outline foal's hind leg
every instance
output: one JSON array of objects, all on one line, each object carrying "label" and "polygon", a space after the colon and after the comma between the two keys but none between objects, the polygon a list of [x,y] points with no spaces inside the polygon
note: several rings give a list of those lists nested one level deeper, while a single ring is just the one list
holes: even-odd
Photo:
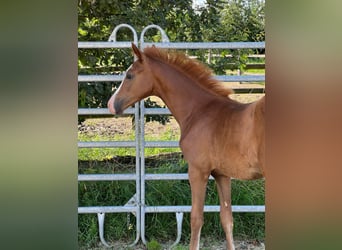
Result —
[{"label": "foal's hind leg", "polygon": [[233,221],[231,205],[231,181],[230,177],[220,176],[215,176],[218,192],[220,200],[220,217],[222,226],[225,232],[226,239],[227,249],[231,250],[235,250],[233,239]]},{"label": "foal's hind leg", "polygon": [[200,236],[201,230],[203,223],[203,213],[205,198],[206,191],[206,187],[209,176],[209,174],[204,174],[194,167],[189,166],[189,178],[191,189],[192,200],[191,219],[191,233],[190,246],[190,250],[198,250],[199,248]]}]

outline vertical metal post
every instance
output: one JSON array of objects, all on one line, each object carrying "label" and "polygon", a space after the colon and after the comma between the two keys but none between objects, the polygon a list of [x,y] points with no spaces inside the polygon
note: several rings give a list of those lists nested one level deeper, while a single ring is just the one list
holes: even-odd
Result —
[{"label": "vertical metal post", "polygon": [[[140,215],[141,217],[141,238],[142,241],[146,246],[147,242],[145,236],[145,215],[146,217],[145,208],[146,207],[145,200],[145,146],[145,137],[144,128],[145,124],[144,121],[145,109],[144,100],[140,101],[140,117],[141,121],[140,126],[140,166],[141,170],[140,173],[141,201]],[[146,31],[149,29],[154,28],[158,29],[161,34],[162,43],[163,42],[169,42],[169,39],[165,32],[160,26],[152,24],[145,27],[142,32],[140,38],[140,49],[143,50],[145,46],[144,36]]]},{"label": "vertical metal post", "polygon": [[[130,245],[131,247],[137,244],[141,235],[141,208],[140,210],[141,202],[141,189],[140,185],[141,181],[140,174],[141,169],[140,158],[140,153],[141,149],[140,142],[141,135],[140,122],[140,106],[138,101],[136,104],[135,102],[135,130],[136,158],[136,196],[138,200],[136,205],[138,206],[136,217],[136,240]],[[135,40],[134,43],[137,47],[138,46],[138,42],[139,41]],[[136,56],[134,54],[134,60],[137,60]],[[135,35],[134,39],[139,39]]]},{"label": "vertical metal post", "polygon": [[[141,215],[140,208],[139,208],[141,203],[140,198],[141,198],[140,189],[141,191],[140,184],[140,160],[139,156],[140,148],[140,117],[139,104],[138,101],[135,105],[135,114],[134,112],[135,120],[135,139],[136,161],[136,195],[135,195],[137,199],[136,204],[137,208],[136,213],[136,237],[135,241],[131,244],[128,246],[132,247],[138,243],[140,237],[141,221]],[[132,31],[133,37],[133,42],[137,47],[138,45],[138,38],[137,34],[135,30],[131,25],[125,24],[121,24],[117,26],[116,26],[113,31],[108,40],[116,42],[116,38],[118,30],[122,28],[128,28]],[[134,61],[138,58],[134,57]],[[104,214],[103,216],[103,221],[104,219]]]},{"label": "vertical metal post", "polygon": [[141,200],[140,173],[140,168],[141,170],[140,163],[140,159],[139,155],[140,149],[140,142],[139,144],[140,138],[140,118],[139,103],[138,101],[135,105],[135,132],[136,160],[136,194],[137,200],[136,204],[137,208],[136,217],[136,237],[135,241],[131,244],[128,246],[132,247],[138,243],[141,233],[140,229],[141,227],[141,214],[140,210]]},{"label": "vertical metal post", "polygon": [[142,242],[143,242],[146,246],[147,242],[145,238],[145,205],[146,207],[145,200],[145,153],[144,151],[145,147],[145,143],[144,134],[145,136],[144,129],[144,117],[145,111],[144,100],[143,100],[141,101],[140,102],[140,135],[139,133],[140,141],[140,190],[141,194],[140,201],[140,212],[141,228],[140,233]]},{"label": "vertical metal post", "polygon": [[105,247],[110,247],[110,245],[105,241],[104,236],[104,225],[105,213],[97,213],[98,217],[99,233],[100,239],[103,245],[107,246]]}]

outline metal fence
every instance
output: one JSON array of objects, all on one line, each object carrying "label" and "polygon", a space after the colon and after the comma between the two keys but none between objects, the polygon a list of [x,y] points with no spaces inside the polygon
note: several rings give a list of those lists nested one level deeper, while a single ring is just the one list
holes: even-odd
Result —
[{"label": "metal fence", "polygon": [[[78,207],[78,214],[95,213],[98,215],[99,231],[100,240],[104,245],[110,247],[104,238],[104,221],[106,213],[133,213],[136,217],[136,237],[134,242],[129,246],[134,246],[141,239],[144,244],[146,244],[145,231],[145,216],[149,213],[175,213],[177,222],[177,238],[172,246],[176,245],[179,241],[181,237],[183,214],[191,211],[191,206],[147,206],[145,202],[145,185],[147,181],[160,180],[188,180],[188,174],[145,174],[145,148],[151,148],[155,147],[166,148],[179,148],[178,141],[145,141],[145,129],[144,116],[151,114],[170,114],[169,110],[165,108],[145,108],[144,101],[135,104],[135,107],[127,109],[124,114],[135,115],[135,141],[129,141],[84,142],[78,142],[78,148],[135,148],[136,152],[136,164],[135,173],[127,174],[78,174],[78,181],[112,181],[116,180],[123,181],[135,181],[136,188],[136,192],[132,198],[125,204],[121,206],[104,206]],[[187,49],[265,49],[265,42],[174,42],[170,42],[164,30],[156,25],[150,25],[144,28],[138,42],[138,37],[137,33],[133,27],[127,24],[121,24],[116,27],[109,38],[108,42],[78,42],[78,49],[97,48],[130,48],[132,42],[138,46],[140,40],[140,49],[153,44],[149,42],[145,42],[144,38],[145,32],[149,29],[156,29],[160,31],[162,41],[158,43],[152,43],[161,48]],[[221,75],[216,77],[218,80],[226,82],[265,82],[265,75]],[[98,82],[119,81],[123,81],[123,75],[78,75],[78,82]],[[245,206],[236,205],[232,207],[233,212],[265,212],[265,206]],[[132,30],[133,40],[134,41],[117,41],[116,36],[119,29],[126,28]],[[82,108],[78,110],[78,115],[109,115],[108,109],[86,109]],[[206,205],[203,212],[219,212],[219,206],[210,206]]]}]

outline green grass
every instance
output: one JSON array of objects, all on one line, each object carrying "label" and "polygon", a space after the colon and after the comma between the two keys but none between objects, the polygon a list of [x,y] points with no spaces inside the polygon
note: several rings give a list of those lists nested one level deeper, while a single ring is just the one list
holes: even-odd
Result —
[{"label": "green grass", "polygon": [[[254,74],[260,75],[264,75],[266,70],[264,69],[247,69],[243,71],[243,75]],[[238,70],[231,70],[229,69],[225,71],[225,74],[228,75],[236,75],[238,74]]]},{"label": "green grass", "polygon": [[[135,193],[135,183],[132,181],[111,181],[107,182],[79,182],[79,206],[112,205],[121,205],[126,203]],[[185,181],[150,181],[146,183],[146,204],[150,206],[157,205],[190,205],[191,203],[189,182]],[[155,239],[159,242],[165,242],[176,238],[176,222],[174,213],[154,213],[146,215],[146,234],[147,240]],[[234,235],[235,239],[253,239],[264,240],[264,213],[234,213]],[[113,242],[118,239],[133,242],[135,235],[135,216],[132,214],[106,214],[105,227],[105,238],[109,241]],[[264,204],[264,183],[262,180],[256,181],[240,181],[234,180],[232,183],[232,203],[240,205],[260,205]],[[92,215],[79,215],[79,241],[80,245],[88,247],[94,247],[99,241],[97,227],[97,216]],[[223,231],[221,227],[218,213],[205,213],[205,223],[202,230],[202,235],[219,240],[224,239]],[[207,205],[218,205],[218,198],[214,181],[208,182],[206,202]],[[185,212],[183,222],[182,243],[188,242],[190,235],[190,214]],[[186,170],[187,164],[179,165],[179,172]],[[99,164],[98,166],[98,172],[102,172]],[[170,164],[165,168],[170,169]],[[161,172],[165,171],[162,166]]]},{"label": "green grass", "polygon": [[246,74],[265,74],[265,69],[249,69],[243,72]]},{"label": "green grass", "polygon": [[[79,173],[108,173],[135,172],[135,149],[114,149],[92,149],[84,148],[79,150]],[[121,181],[85,182],[78,182],[79,200],[79,206],[120,206],[126,203],[135,193],[135,181]],[[171,205],[191,205],[190,187],[187,180],[174,180],[170,181],[146,181],[146,202],[147,206]],[[153,249],[158,249],[159,243],[172,241],[176,239],[176,222],[174,213],[154,213],[146,215],[146,239],[152,242]],[[153,173],[187,173],[188,164],[181,158],[181,154],[173,154],[171,158],[167,157],[161,157],[161,154],[179,152],[179,149],[162,149],[154,148],[145,150],[146,158],[146,172]],[[108,242],[125,241],[129,244],[135,240],[136,224],[135,215],[128,213],[106,214],[105,225],[105,238]],[[250,181],[244,181],[232,180],[232,205],[265,205],[264,192],[264,180]],[[264,240],[264,213],[234,213],[234,239],[250,239]],[[97,214],[79,214],[78,219],[78,237],[80,249],[88,249],[96,247],[99,243]],[[205,213],[205,223],[202,229],[202,236],[218,240],[224,240],[224,235],[218,213]],[[129,135],[119,135],[112,138],[97,135],[87,136],[79,133],[79,141],[129,140],[134,140],[134,130]],[[214,181],[209,181],[207,189],[206,205],[218,205],[218,197]],[[190,213],[184,213],[181,243],[186,245],[189,241],[190,235]],[[178,140],[177,135],[173,135],[169,130],[157,137],[150,136],[145,140]],[[112,159],[118,157],[129,157],[133,159],[128,165]],[[188,249],[178,245],[178,250]]]}]

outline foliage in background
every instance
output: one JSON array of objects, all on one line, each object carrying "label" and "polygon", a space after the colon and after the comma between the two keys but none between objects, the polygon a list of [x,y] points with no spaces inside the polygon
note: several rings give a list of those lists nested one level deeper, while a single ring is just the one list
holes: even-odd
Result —
[{"label": "foliage in background", "polygon": [[[89,0],[78,0],[78,41],[107,41],[114,28],[121,23],[127,23],[134,27],[139,35],[144,27],[150,24],[157,24],[165,30],[171,41],[184,42],[193,42],[208,41],[212,42],[233,41],[264,41],[265,37],[264,26],[264,0],[208,0],[205,6],[194,9],[191,0],[183,0],[165,1],[161,0],[151,1],[135,1],[103,0],[99,1]],[[119,74],[125,71],[133,61],[130,49],[79,49],[78,64],[79,74]],[[188,51],[189,54],[197,56],[199,60],[209,64],[216,74],[223,74],[226,70],[237,69],[243,70],[247,62],[247,55],[252,52],[248,50],[222,51],[205,51]],[[85,83],[81,82],[79,86],[78,106],[86,108],[105,108],[109,98],[120,83],[112,82]],[[117,41],[130,41],[134,39],[129,29],[121,29],[117,35]],[[153,41],[159,41],[159,33],[155,30],[149,30],[146,34],[146,40]],[[167,118],[160,116],[149,116],[146,121],[157,120],[163,123],[168,122]],[[158,104],[148,101],[146,107],[158,107]],[[216,57],[208,61],[209,54],[221,55]],[[226,57],[229,53],[232,57]]]}]

